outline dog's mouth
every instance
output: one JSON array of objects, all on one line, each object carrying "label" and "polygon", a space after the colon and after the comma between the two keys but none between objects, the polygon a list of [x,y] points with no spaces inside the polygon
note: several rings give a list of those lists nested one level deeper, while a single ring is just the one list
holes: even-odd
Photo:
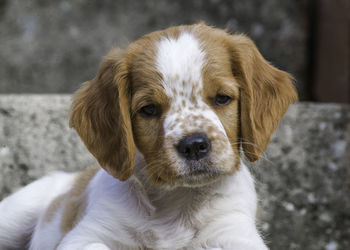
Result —
[{"label": "dog's mouth", "polygon": [[191,176],[199,176],[211,174],[209,173],[211,172],[205,169],[195,169],[193,170],[192,170],[186,175]]},{"label": "dog's mouth", "polygon": [[180,172],[180,175],[183,176],[195,176],[208,175],[213,174],[218,172],[218,171],[214,164],[209,160],[198,160],[200,161],[194,160],[186,160],[184,165],[185,165],[184,169]]},{"label": "dog's mouth", "polygon": [[221,176],[225,173],[222,173],[212,162],[203,160],[205,161],[186,161],[186,167],[184,171],[179,175],[178,174],[177,182],[178,182],[185,186],[201,186],[212,182],[216,180]]},{"label": "dog's mouth", "polygon": [[156,179],[153,179],[154,184],[165,187],[180,187],[178,186],[187,187],[197,187],[206,185],[215,181],[219,179],[224,173],[212,163],[208,161],[204,160],[198,161],[185,161],[180,171],[172,175],[166,174],[168,175],[158,175]]},{"label": "dog's mouth", "polygon": [[222,174],[218,172],[210,172],[196,171],[192,173],[191,174],[179,176],[174,182],[167,183],[169,187],[170,186],[174,186],[191,187],[199,187],[207,185],[216,181],[222,176]]}]

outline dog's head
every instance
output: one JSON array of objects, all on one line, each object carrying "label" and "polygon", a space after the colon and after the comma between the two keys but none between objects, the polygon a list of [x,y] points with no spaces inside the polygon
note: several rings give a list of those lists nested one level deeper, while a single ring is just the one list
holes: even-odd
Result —
[{"label": "dog's head", "polygon": [[154,184],[174,186],[188,186],[203,185],[225,175],[232,175],[240,166],[240,146],[250,161],[257,161],[266,148],[272,134],[289,105],[297,100],[297,95],[292,83],[290,75],[273,67],[261,55],[252,41],[244,35],[231,35],[222,30],[209,27],[202,23],[190,26],[179,26],[152,33],[133,43],[126,50],[114,49],[104,59],[97,75],[93,80],[87,82],[76,94],[72,107],[70,125],[75,128],[89,150],[109,173],[120,180],[127,180],[133,173],[136,148],[143,154],[149,178]]}]

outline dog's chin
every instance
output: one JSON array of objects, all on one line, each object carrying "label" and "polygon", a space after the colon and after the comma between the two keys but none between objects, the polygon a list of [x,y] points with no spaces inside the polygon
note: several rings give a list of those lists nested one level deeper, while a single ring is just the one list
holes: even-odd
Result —
[{"label": "dog's chin", "polygon": [[178,187],[199,187],[208,185],[220,179],[220,178],[225,175],[221,173],[194,173],[196,174],[183,175],[178,177],[173,183],[169,183],[169,186]]},{"label": "dog's chin", "polygon": [[153,184],[166,189],[172,189],[178,187],[201,187],[213,183],[217,181],[224,176],[231,175],[231,172],[224,171],[215,166],[211,164],[205,164],[202,162],[193,161],[189,161],[182,167],[182,171],[175,175],[170,178],[167,176],[162,177],[162,175],[158,176],[157,180],[153,180]]}]

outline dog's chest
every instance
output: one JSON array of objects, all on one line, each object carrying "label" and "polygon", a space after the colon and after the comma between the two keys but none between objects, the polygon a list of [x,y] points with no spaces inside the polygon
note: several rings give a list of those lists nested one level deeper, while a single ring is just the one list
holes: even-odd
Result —
[{"label": "dog's chest", "polygon": [[190,194],[179,196],[177,194],[173,196],[168,196],[161,200],[157,205],[157,207],[153,214],[148,217],[144,218],[144,222],[136,227],[126,229],[132,238],[143,247],[150,249],[182,249],[180,248],[192,249],[194,245],[200,244],[199,233],[199,228],[203,228],[203,221],[199,218],[207,217],[209,216],[204,214],[207,209],[203,209],[203,203],[207,203],[201,199],[195,199],[193,195],[197,197],[202,195]]},{"label": "dog's chest", "polygon": [[171,223],[167,224],[163,222],[162,224],[149,225],[148,227],[142,230],[133,228],[129,228],[128,231],[130,235],[142,248],[149,249],[177,249],[187,247],[192,245],[196,237],[196,230],[192,227],[181,225],[178,223]]}]

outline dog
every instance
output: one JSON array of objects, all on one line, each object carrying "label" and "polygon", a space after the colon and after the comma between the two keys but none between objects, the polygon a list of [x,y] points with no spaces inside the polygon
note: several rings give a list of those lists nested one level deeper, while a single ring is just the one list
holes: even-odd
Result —
[{"label": "dog", "polygon": [[38,180],[5,199],[0,203],[0,249],[60,250],[155,249],[224,249],[245,250],[268,249],[263,240],[256,225],[257,198],[253,178],[242,161],[243,153],[250,162],[257,161],[263,154],[273,133],[290,104],[298,100],[292,78],[289,74],[274,67],[263,58],[254,44],[247,36],[239,34],[232,35],[223,30],[200,24],[178,26],[151,33],[130,44],[126,49],[113,48],[104,59],[95,78],[85,83],[75,95],[70,114],[70,126],[75,129],[88,149],[97,160],[101,168],[91,168],[79,173],[67,173],[57,172]]}]

